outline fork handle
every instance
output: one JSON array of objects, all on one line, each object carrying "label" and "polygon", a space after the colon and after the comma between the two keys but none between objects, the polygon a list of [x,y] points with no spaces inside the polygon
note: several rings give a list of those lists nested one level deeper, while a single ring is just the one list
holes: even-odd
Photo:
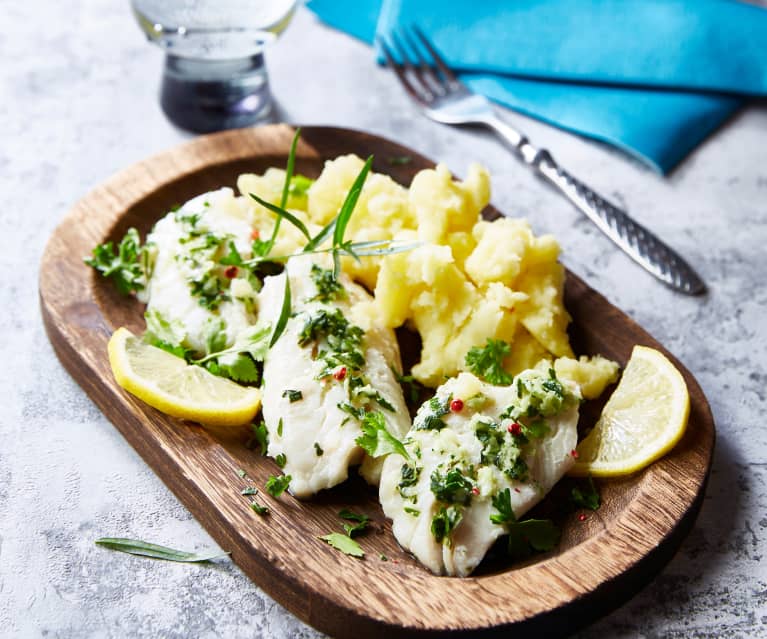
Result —
[{"label": "fork handle", "polygon": [[498,118],[493,117],[482,121],[501,136],[520,156],[522,160],[553,186],[594,223],[597,227],[634,260],[653,275],[675,290],[691,295],[700,294],[706,291],[705,283],[681,256],[646,228],[634,220],[624,211],[608,201],[559,166],[548,151],[534,147],[525,136]]}]

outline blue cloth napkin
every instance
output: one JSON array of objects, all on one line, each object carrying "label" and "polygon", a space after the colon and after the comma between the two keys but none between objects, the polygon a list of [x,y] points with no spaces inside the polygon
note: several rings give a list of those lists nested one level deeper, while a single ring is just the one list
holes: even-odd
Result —
[{"label": "blue cloth napkin", "polygon": [[746,95],[767,95],[767,10],[730,0],[644,0],[638,3],[621,0],[502,0],[311,0],[309,7],[325,22],[371,44],[377,32],[385,34],[398,25],[418,24],[471,88],[509,107],[561,127],[619,147],[664,173],[670,170],[743,103]]}]

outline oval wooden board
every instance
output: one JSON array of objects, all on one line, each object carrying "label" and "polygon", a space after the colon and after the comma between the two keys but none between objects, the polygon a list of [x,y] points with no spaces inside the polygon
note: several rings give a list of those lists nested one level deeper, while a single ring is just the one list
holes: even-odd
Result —
[{"label": "oval wooden board", "polygon": [[[144,234],[165,211],[201,192],[235,183],[236,175],[284,165],[294,129],[284,124],[205,136],[137,164],[115,176],[80,200],[51,237],[42,261],[40,277],[41,308],[48,336],[63,364],[117,428],[240,567],[265,591],[310,625],[338,637],[513,631],[521,636],[567,634],[621,604],[661,569],[689,531],[702,500],[714,444],[714,425],[706,399],[694,378],[669,354],[685,376],[691,395],[691,415],[686,435],[670,454],[644,471],[623,480],[599,482],[604,505],[583,523],[572,513],[564,518],[562,542],[556,551],[515,566],[501,560],[486,560],[475,575],[465,579],[434,577],[398,547],[373,491],[356,478],[305,503],[284,494],[279,503],[269,500],[270,516],[258,518],[239,491],[250,483],[236,474],[242,468],[258,487],[279,470],[271,460],[247,450],[245,431],[215,432],[170,418],[143,404],[117,386],[109,368],[105,347],[112,331],[120,325],[143,331],[142,307],[134,300],[121,297],[81,261],[97,243],[118,239],[133,225]],[[638,325],[572,274],[568,274],[565,302],[574,320],[570,331],[577,354],[601,353],[625,365],[634,343],[664,349]],[[407,185],[417,170],[434,165],[408,148],[368,134],[334,128],[305,127],[298,149],[297,171],[312,177],[320,173],[324,161],[342,154],[375,155],[374,168]],[[347,557],[317,538],[341,527],[337,512],[345,506],[370,515],[375,529],[359,539],[367,557],[362,560]],[[404,156],[412,158],[408,165],[387,161]]]}]

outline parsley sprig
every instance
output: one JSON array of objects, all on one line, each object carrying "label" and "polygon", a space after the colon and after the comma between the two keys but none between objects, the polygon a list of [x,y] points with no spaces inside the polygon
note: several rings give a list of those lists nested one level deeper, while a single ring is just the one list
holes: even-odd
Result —
[{"label": "parsley sprig", "polygon": [[506,372],[503,367],[503,360],[510,352],[510,345],[505,341],[488,338],[486,345],[482,347],[474,347],[467,352],[465,362],[470,371],[482,379],[493,385],[506,386],[512,383],[513,377]]},{"label": "parsley sprig", "polygon": [[401,455],[405,459],[410,461],[410,456],[402,443],[387,430],[384,415],[378,411],[368,411],[362,419],[361,427],[363,434],[355,440],[357,444],[363,448],[371,457],[375,458],[394,453]]},{"label": "parsley sprig", "polygon": [[126,295],[143,289],[149,273],[148,255],[145,247],[142,247],[137,229],[130,227],[116,248],[112,241],[96,246],[92,251],[92,256],[84,259],[85,263],[98,271],[103,276],[111,279],[121,294]]}]

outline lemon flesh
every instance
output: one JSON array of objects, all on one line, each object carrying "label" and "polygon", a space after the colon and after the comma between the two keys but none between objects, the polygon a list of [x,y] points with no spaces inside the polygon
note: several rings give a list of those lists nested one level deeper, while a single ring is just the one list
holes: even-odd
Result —
[{"label": "lemon flesh", "polygon": [[253,420],[261,405],[261,390],[241,386],[227,379],[216,376],[200,366],[188,364],[185,360],[145,343],[122,326],[111,337],[108,344],[109,361],[116,381],[123,388],[151,406],[169,415],[213,426],[234,426],[246,424]]},{"label": "lemon flesh", "polygon": [[580,476],[590,475],[604,477],[627,475],[642,469],[671,450],[684,434],[689,414],[689,395],[683,376],[663,354],[652,348],[635,346],[618,386],[606,404],[594,428],[577,447],[578,459],[570,474]]}]

